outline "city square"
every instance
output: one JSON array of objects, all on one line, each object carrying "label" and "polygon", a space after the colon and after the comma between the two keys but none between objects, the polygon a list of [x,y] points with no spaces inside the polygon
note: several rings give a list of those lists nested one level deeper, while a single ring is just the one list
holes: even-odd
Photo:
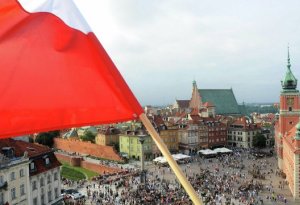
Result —
[{"label": "city square", "polygon": [[[192,157],[191,162],[179,165],[205,204],[228,204],[232,205],[253,204],[294,204],[292,195],[289,190],[287,183],[283,176],[277,168],[276,156],[266,156],[257,158],[246,149],[237,149],[233,154],[220,156],[213,158],[205,158],[197,156]],[[145,167],[147,171],[147,179],[145,184],[141,183],[139,174],[131,176],[114,181],[115,176],[111,178],[112,182],[100,183],[95,180],[78,185],[78,187],[76,182],[73,186],[64,185],[64,189],[75,188],[81,193],[86,196],[85,200],[85,204],[109,204],[107,205],[129,204],[192,204],[185,192],[180,186],[171,170],[168,166],[161,166],[157,165],[152,162],[147,162]],[[139,162],[134,162],[135,167],[139,167]]]}]

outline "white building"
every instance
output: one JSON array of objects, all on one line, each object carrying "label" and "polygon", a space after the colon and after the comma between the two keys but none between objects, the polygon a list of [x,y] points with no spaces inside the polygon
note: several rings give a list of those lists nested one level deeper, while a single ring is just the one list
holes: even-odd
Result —
[{"label": "white building", "polygon": [[187,125],[183,124],[179,125],[179,130],[178,134],[179,138],[179,149],[185,153],[186,154],[196,153],[199,147],[199,139],[198,135],[199,131],[198,126],[197,124],[191,124],[191,123]]},{"label": "white building", "polygon": [[253,140],[254,136],[261,132],[261,128],[259,128],[256,124],[252,123],[244,117],[240,117],[242,118],[237,118],[228,128],[228,145],[235,147],[246,148],[252,148],[253,146]]},{"label": "white building", "polygon": [[[28,168],[29,160],[27,157],[19,157],[7,158],[4,154],[0,154],[0,205],[8,204],[29,205],[29,199],[28,195],[29,189],[29,172]],[[13,150],[8,147],[3,147],[3,151],[9,154],[13,154]]]},{"label": "white building", "polygon": [[[23,156],[27,156],[27,163],[22,167],[15,167],[11,169],[14,170],[9,177],[11,178],[15,175],[15,180],[12,186],[9,184],[11,180],[8,181],[8,187],[12,187],[9,193],[10,197],[5,197],[4,203],[23,205],[23,199],[25,204],[36,205],[57,205],[62,203],[62,198],[60,195],[61,191],[60,172],[60,167],[61,165],[54,155],[54,151],[47,147],[22,141],[18,141],[11,139],[2,139],[0,142],[0,153],[7,155],[6,149],[11,150],[12,155],[11,160]],[[24,169],[24,176],[19,178],[16,176],[21,176],[22,169]],[[21,203],[16,200],[22,200]]]}]

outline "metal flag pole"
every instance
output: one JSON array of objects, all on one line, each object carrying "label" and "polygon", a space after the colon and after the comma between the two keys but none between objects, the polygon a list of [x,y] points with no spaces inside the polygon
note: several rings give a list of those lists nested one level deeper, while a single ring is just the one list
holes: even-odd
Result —
[{"label": "metal flag pole", "polygon": [[184,175],[182,171],[179,167],[178,165],[171,155],[168,149],[162,140],[150,121],[145,114],[146,113],[142,113],[139,117],[159,149],[163,155],[166,159],[171,168],[180,182],[195,205],[202,205],[202,203],[196,192],[187,179]]}]

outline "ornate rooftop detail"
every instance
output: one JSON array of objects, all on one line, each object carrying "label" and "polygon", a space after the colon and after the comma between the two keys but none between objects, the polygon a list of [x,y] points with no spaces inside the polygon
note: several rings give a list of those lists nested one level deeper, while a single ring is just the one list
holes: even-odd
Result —
[{"label": "ornate rooftop detail", "polygon": [[283,90],[283,92],[296,91],[297,85],[297,80],[293,74],[291,70],[290,58],[289,49],[288,47],[288,53],[287,66],[287,70],[284,78],[281,82]]}]

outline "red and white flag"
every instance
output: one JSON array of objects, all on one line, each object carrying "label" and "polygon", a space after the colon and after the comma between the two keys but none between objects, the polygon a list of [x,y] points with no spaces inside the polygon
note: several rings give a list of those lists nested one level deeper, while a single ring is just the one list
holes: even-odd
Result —
[{"label": "red and white flag", "polygon": [[72,0],[0,0],[0,89],[0,138],[64,128],[124,121],[137,118],[143,111],[140,105],[104,49],[79,12]]}]

